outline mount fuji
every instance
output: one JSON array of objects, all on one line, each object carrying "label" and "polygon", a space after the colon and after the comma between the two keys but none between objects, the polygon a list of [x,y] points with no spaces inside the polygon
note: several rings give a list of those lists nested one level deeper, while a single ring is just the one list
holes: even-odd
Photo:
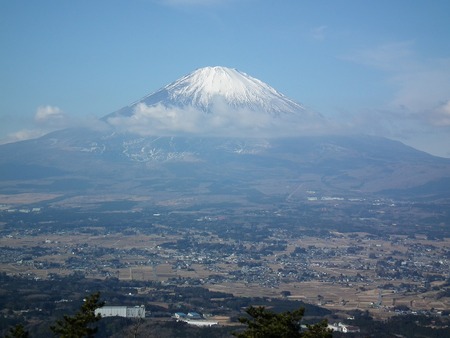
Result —
[{"label": "mount fuji", "polygon": [[171,83],[133,104],[108,116],[131,115],[138,105],[143,104],[150,106],[161,105],[167,107],[176,107],[183,108],[194,107],[208,113],[213,113],[217,101],[227,106],[228,109],[248,109],[252,111],[274,115],[303,113],[306,111],[304,107],[283,95],[267,84],[238,70],[218,66],[201,68]]},{"label": "mount fuji", "polygon": [[217,66],[201,68],[185,76],[132,104],[104,117],[103,120],[122,131],[127,130],[143,135],[173,135],[174,133],[229,136],[290,136],[322,128],[326,125],[325,119],[318,113],[307,109],[300,104],[283,95],[267,84],[261,81],[235,69]]},{"label": "mount fuji", "polygon": [[100,119],[101,128],[70,128],[53,132],[37,139],[0,145],[0,205],[27,195],[26,203],[33,205],[47,204],[51,206],[75,207],[110,201],[126,201],[141,205],[168,205],[180,208],[226,203],[249,205],[261,203],[297,203],[306,199],[311,191],[327,196],[346,196],[350,198],[369,196],[407,196],[411,198],[450,198],[450,160],[432,156],[386,138],[358,135],[337,135],[323,134],[328,121],[323,116],[286,97],[267,84],[238,70],[222,67],[205,67],[197,70],[139,100]]}]

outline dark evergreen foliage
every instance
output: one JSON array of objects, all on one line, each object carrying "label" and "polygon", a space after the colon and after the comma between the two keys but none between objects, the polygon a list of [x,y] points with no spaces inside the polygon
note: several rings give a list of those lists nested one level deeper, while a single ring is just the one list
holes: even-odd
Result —
[{"label": "dark evergreen foliage", "polygon": [[10,329],[9,334],[5,335],[5,338],[28,338],[29,336],[28,330],[27,332],[22,324],[17,324],[16,326]]},{"label": "dark evergreen foliage", "polygon": [[52,332],[63,338],[93,337],[97,331],[97,327],[93,327],[94,323],[101,319],[101,315],[95,313],[95,309],[102,307],[104,303],[99,301],[101,293],[97,292],[86,298],[79,311],[73,316],[64,315],[63,319],[57,321],[55,325],[51,327]]},{"label": "dark evergreen foliage", "polygon": [[314,325],[307,325],[307,329],[302,332],[301,329],[301,321],[304,315],[304,308],[300,308],[296,310],[279,313],[276,313],[268,310],[263,307],[256,307],[250,306],[246,311],[250,318],[244,317],[238,320],[249,327],[243,332],[234,333],[235,336],[239,338],[294,338],[298,337],[319,338],[332,338],[332,331],[327,328],[327,322],[326,320]]}]

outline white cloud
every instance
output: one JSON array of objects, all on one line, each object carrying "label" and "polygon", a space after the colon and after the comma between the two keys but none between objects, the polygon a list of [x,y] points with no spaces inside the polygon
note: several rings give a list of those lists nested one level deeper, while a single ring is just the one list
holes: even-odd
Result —
[{"label": "white cloud", "polygon": [[148,106],[143,103],[137,104],[131,116],[117,116],[109,118],[108,122],[120,131],[134,133],[145,136],[150,135],[182,135],[191,134],[207,136],[258,137],[288,136],[320,133],[328,127],[327,122],[313,114],[306,113],[301,115],[286,115],[280,118],[246,109],[231,109],[217,99],[212,108],[213,113],[207,113],[197,109],[189,108],[166,107],[161,105]]},{"label": "white cloud", "polygon": [[37,129],[24,129],[11,133],[9,133],[5,138],[1,139],[0,140],[0,144],[5,144],[37,138],[46,134],[46,131],[41,130]]},{"label": "white cloud", "polygon": [[[7,133],[6,136],[0,139],[0,144],[10,143],[20,141],[37,138],[55,130],[67,127],[70,123],[68,116],[57,106],[46,105],[44,106],[39,106],[36,110],[33,119],[21,120],[22,129]],[[12,117],[9,122],[12,124],[16,121]]]},{"label": "white cloud", "polygon": [[388,43],[369,48],[356,51],[351,55],[346,56],[345,59],[372,67],[387,71],[398,72],[404,70],[408,71],[408,69],[415,67],[413,47],[414,43],[411,41],[403,41],[399,42]]},{"label": "white cloud", "polygon": [[429,114],[429,119],[432,124],[439,127],[450,127],[450,100],[448,100],[440,105],[433,111]]},{"label": "white cloud", "polygon": [[450,57],[440,58],[423,57],[416,52],[414,42],[406,41],[380,45],[373,48],[358,51],[345,59],[367,66],[373,70],[377,70],[384,74],[386,83],[391,89],[391,97],[378,107],[362,112],[351,121],[361,129],[401,140],[416,147],[423,145],[422,149],[441,156],[448,156],[450,149],[443,140],[448,140],[450,129]]},{"label": "white cloud", "polygon": [[92,117],[74,118],[69,116],[56,106],[46,105],[37,108],[33,119],[23,120],[21,121],[22,129],[7,133],[6,131],[2,134],[7,136],[0,139],[0,144],[10,143],[20,141],[37,138],[54,131],[65,128],[74,127],[81,127],[88,128],[92,130],[104,130],[111,127],[106,123],[93,116]]},{"label": "white cloud", "polygon": [[390,103],[393,109],[403,109],[410,113],[412,117],[415,117],[425,121],[431,121],[430,117],[435,114],[436,107],[442,105],[442,102],[447,102],[450,98],[450,59],[446,60],[430,61],[406,72],[399,73],[392,77],[392,82],[397,88],[394,98]]},{"label": "white cloud", "polygon": [[386,75],[386,82],[392,87],[392,97],[384,105],[385,118],[395,118],[408,119],[417,123],[423,128],[425,124],[431,127],[449,127],[446,104],[450,101],[450,58],[422,58],[414,51],[414,43],[408,41],[381,45],[374,48],[359,51],[346,59],[383,71]]},{"label": "white cloud", "polygon": [[322,26],[316,27],[311,30],[311,35],[313,39],[318,40],[324,40],[326,36],[326,32],[329,26],[323,25]]},{"label": "white cloud", "polygon": [[45,105],[46,106],[41,106],[37,108],[35,115],[35,121],[40,124],[58,124],[65,123],[66,117],[66,116],[62,110],[58,107],[57,106]]}]

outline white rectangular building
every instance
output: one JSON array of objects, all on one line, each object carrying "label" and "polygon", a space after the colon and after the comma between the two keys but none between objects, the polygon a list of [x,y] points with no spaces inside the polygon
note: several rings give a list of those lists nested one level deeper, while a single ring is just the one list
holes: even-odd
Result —
[{"label": "white rectangular building", "polygon": [[142,304],[141,306],[130,307],[126,306],[104,306],[95,310],[95,315],[99,314],[103,317],[113,317],[118,316],[116,317],[135,318],[145,318],[145,308]]}]

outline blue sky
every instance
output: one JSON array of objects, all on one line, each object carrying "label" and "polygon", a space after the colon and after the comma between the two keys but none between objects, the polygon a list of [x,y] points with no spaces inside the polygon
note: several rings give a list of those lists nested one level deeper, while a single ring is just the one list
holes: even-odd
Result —
[{"label": "blue sky", "polygon": [[4,142],[32,137],[57,128],[93,121],[126,105],[200,67],[218,65],[236,68],[269,84],[284,94],[355,132],[386,136],[440,156],[450,157],[450,19],[450,1],[444,0],[370,0],[317,1],[284,0],[44,0],[37,1],[0,0],[0,139]]}]

